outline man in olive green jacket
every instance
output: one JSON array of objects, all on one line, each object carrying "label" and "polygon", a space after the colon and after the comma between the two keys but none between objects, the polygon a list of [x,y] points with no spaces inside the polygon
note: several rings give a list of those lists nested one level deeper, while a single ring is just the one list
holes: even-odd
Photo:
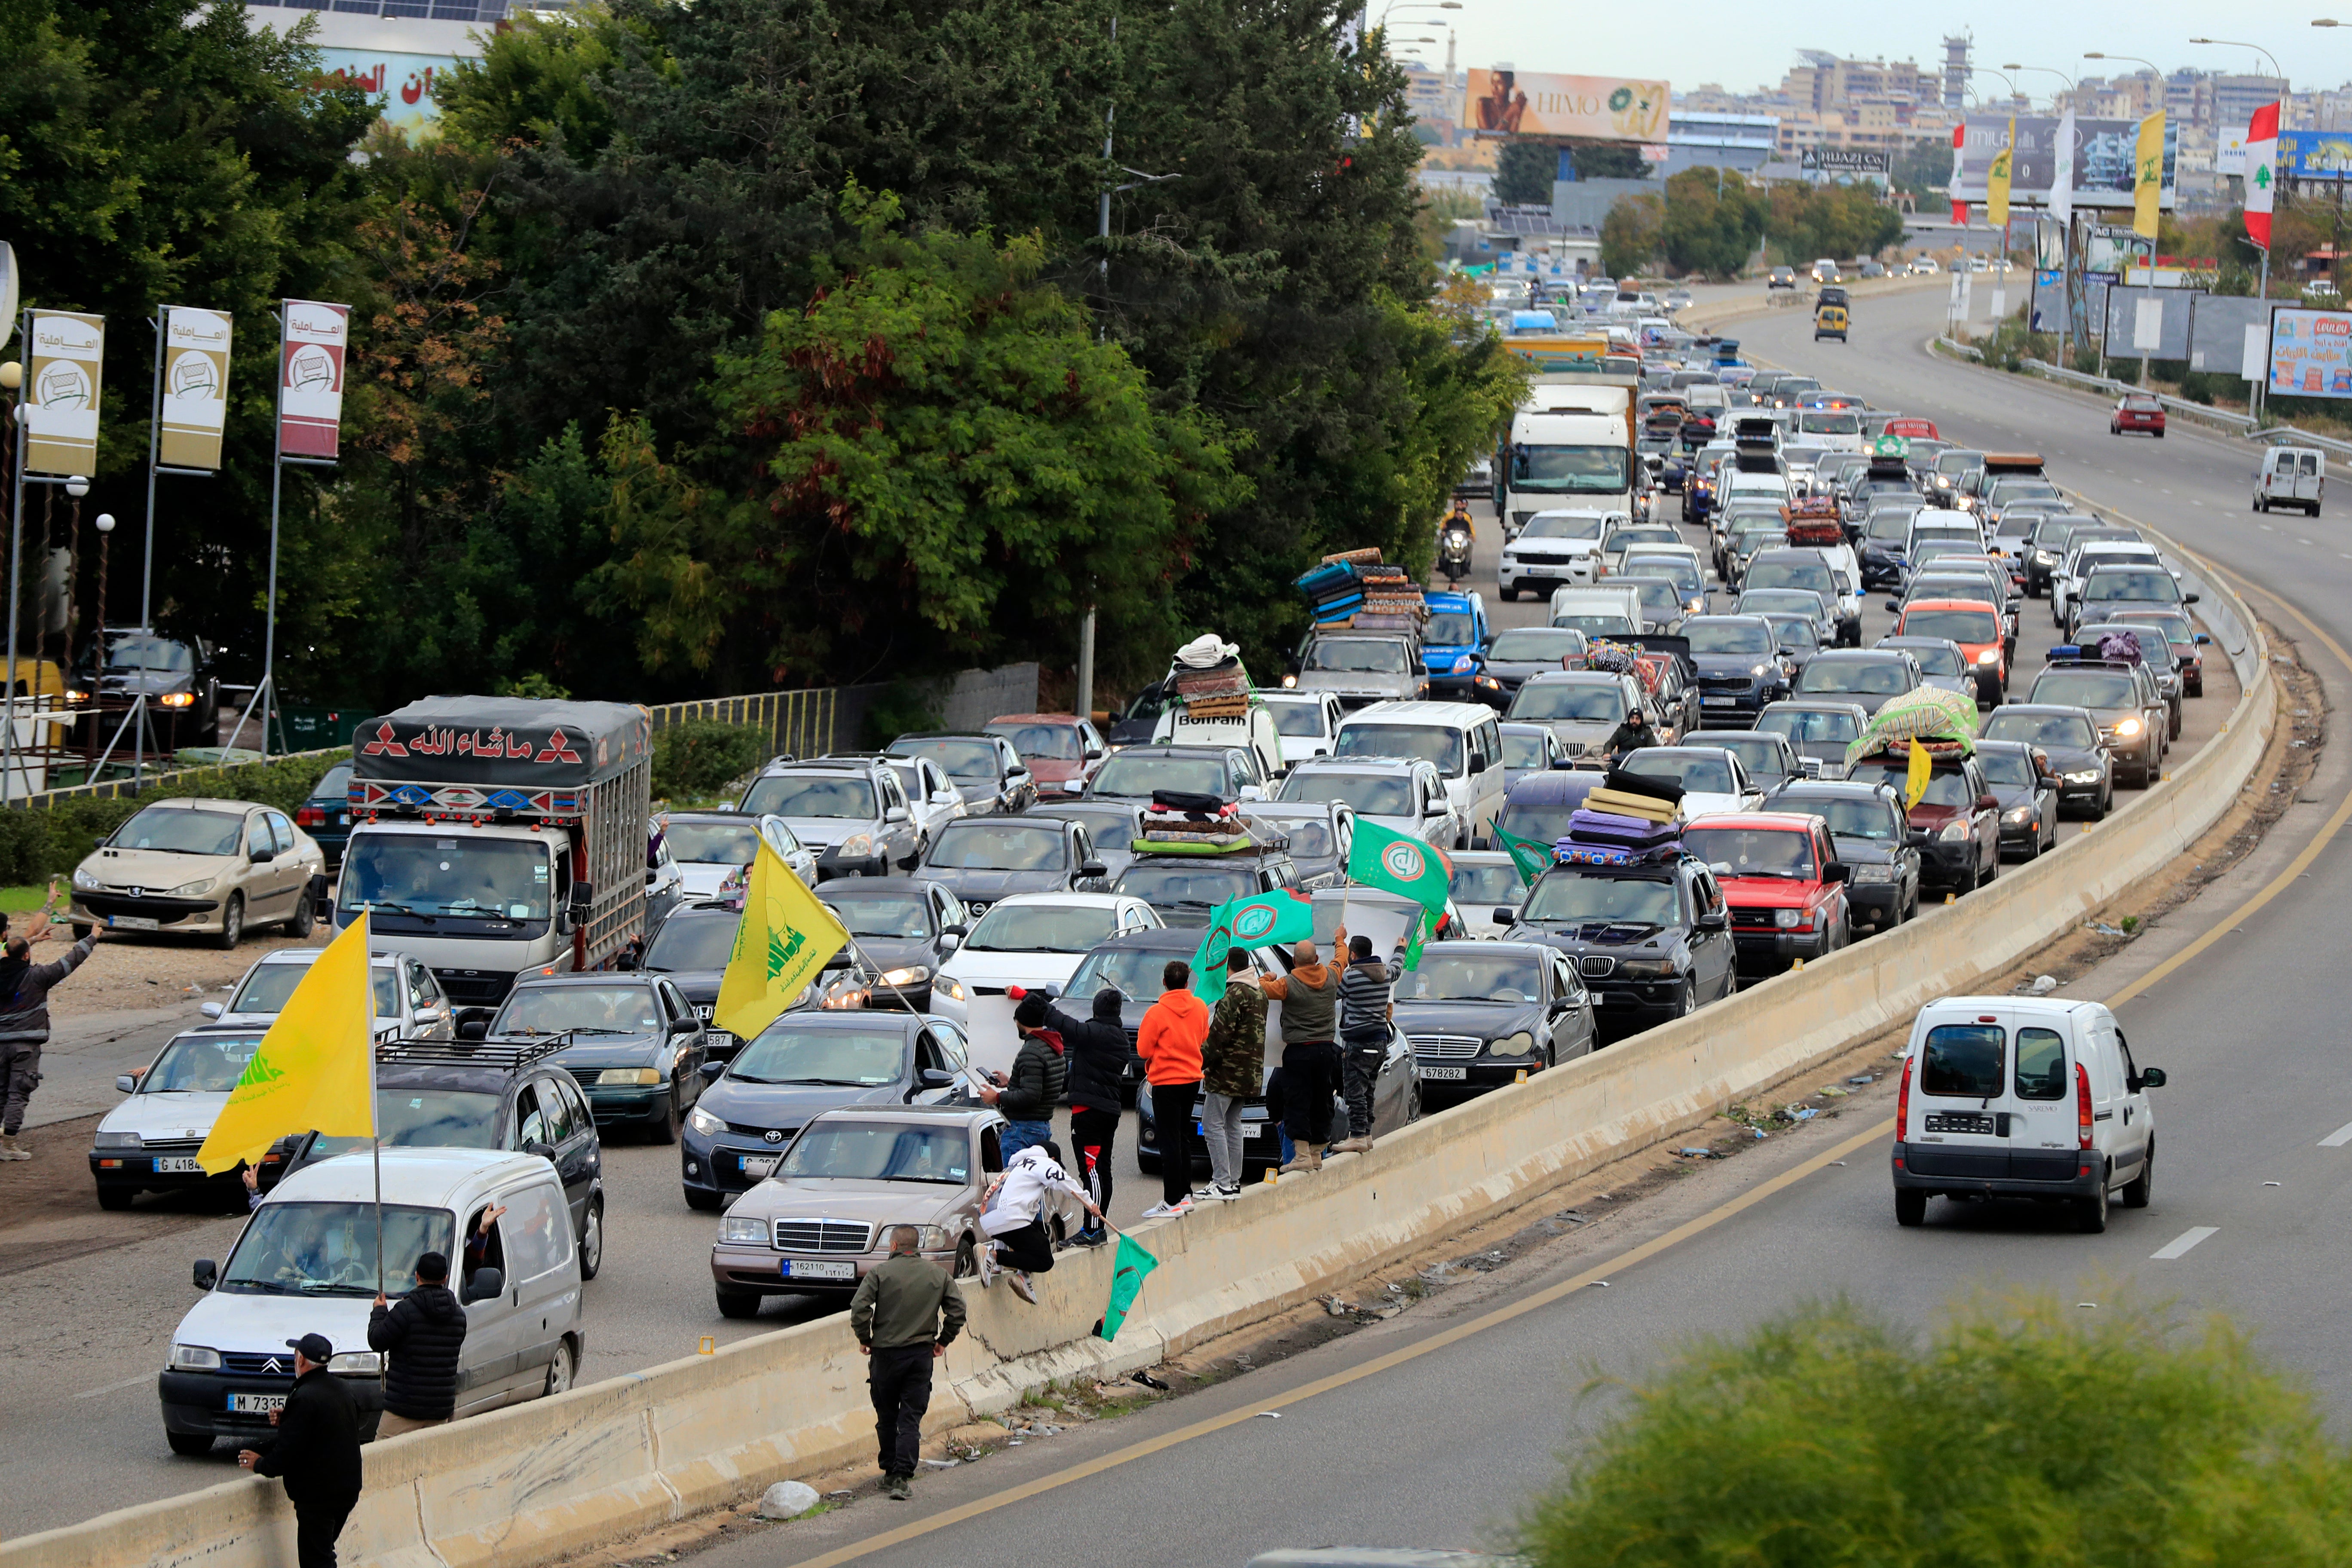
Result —
[{"label": "man in olive green jacket", "polygon": [[1264,1089],[1266,1003],[1250,952],[1237,946],[1228,952],[1228,984],[1213,1012],[1202,1049],[1202,1129],[1212,1164],[1211,1187],[1195,1197],[1229,1201],[1240,1197],[1244,1147],[1243,1111],[1245,1101]]},{"label": "man in olive green jacket", "polygon": [[869,1389],[877,1418],[878,1458],[888,1497],[907,1501],[919,1455],[920,1427],[931,1394],[932,1364],[963,1328],[967,1310],[947,1269],[918,1257],[918,1232],[910,1226],[891,1231],[889,1258],[861,1279],[850,1306],[851,1327],[869,1362]]}]

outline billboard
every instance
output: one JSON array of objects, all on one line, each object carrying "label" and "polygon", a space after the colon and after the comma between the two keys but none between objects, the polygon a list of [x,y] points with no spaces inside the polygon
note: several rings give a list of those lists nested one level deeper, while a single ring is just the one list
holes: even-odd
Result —
[{"label": "billboard", "polygon": [[1808,147],[1801,153],[1800,165],[1802,170],[1833,173],[1861,173],[1885,175],[1890,171],[1890,155],[1883,151],[1826,147]]},{"label": "billboard", "polygon": [[1464,100],[1462,130],[1480,135],[1584,139],[1654,144],[1667,142],[1670,90],[1665,81],[1551,74],[1494,68],[1468,70]]},{"label": "billboard", "polygon": [[220,466],[232,324],[228,314],[206,310],[164,306],[164,347],[160,412],[160,461],[166,467],[215,471]]},{"label": "billboard", "polygon": [[2352,177],[2352,132],[2280,131],[2277,140],[2277,166],[2280,176],[2288,180],[2341,182]]},{"label": "billboard", "polygon": [[[2073,202],[2075,207],[2130,208],[2133,205],[2138,121],[2076,119]],[[2015,120],[2017,143],[2011,170],[2011,200],[2019,206],[2047,205],[2056,166],[2055,143],[2060,120],[2021,116]],[[2006,115],[1997,118],[1969,118],[1964,124],[1949,195],[1954,201],[1984,201],[1992,163],[2008,136],[2010,121]],[[2160,205],[2167,210],[2174,206],[2178,150],[2178,128],[2167,120]]]},{"label": "billboard", "polygon": [[439,110],[432,92],[436,77],[454,70],[458,63],[455,57],[326,47],[319,50],[327,80],[355,84],[368,93],[382,117],[412,141],[418,132],[439,118]]},{"label": "billboard", "polygon": [[283,302],[278,399],[279,447],[285,456],[332,460],[339,456],[340,421],[348,345],[349,306],[289,299]]},{"label": "billboard", "polygon": [[47,310],[29,311],[29,360],[25,372],[22,416],[26,440],[24,461],[26,471],[53,475],[89,475],[96,469],[104,329],[103,316]]},{"label": "billboard", "polygon": [[2352,312],[2281,307],[2273,309],[2270,327],[2266,385],[2272,395],[2342,398],[2352,397]]}]

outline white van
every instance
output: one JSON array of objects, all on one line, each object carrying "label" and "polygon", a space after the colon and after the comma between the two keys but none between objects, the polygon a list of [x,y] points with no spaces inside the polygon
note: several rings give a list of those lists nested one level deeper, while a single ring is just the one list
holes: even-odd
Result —
[{"label": "white van", "polygon": [[2266,449],[2253,486],[2252,510],[2264,513],[2281,506],[2297,507],[2315,518],[2320,514],[2326,471],[2325,455],[2316,448],[2277,447]]},{"label": "white van", "polygon": [[1412,758],[1432,763],[1438,772],[1459,826],[1455,848],[1470,848],[1470,839],[1486,837],[1503,804],[1506,785],[1498,718],[1492,710],[1479,704],[1434,701],[1387,701],[1360,709],[1343,720],[1330,755],[1336,758],[1371,756]]},{"label": "white van", "polygon": [[1547,624],[1555,626],[1567,626],[1587,633],[1589,637],[1628,637],[1638,634],[1644,621],[1638,587],[1602,583],[1585,587],[1566,587],[1556,590],[1551,598]]},{"label": "white van", "polygon": [[[204,1455],[217,1438],[247,1439],[266,1435],[295,1381],[289,1341],[317,1331],[335,1347],[328,1370],[351,1381],[364,1440],[373,1437],[383,1408],[383,1355],[367,1346],[372,1303],[378,1288],[375,1167],[369,1154],[352,1152],[293,1171],[265,1195],[223,1263],[197,1260],[193,1283],[204,1295],[175,1329],[158,1388],[168,1444],[176,1455]],[[580,1265],[563,1189],[553,1164],[541,1156],[462,1148],[399,1147],[382,1150],[383,1289],[395,1300],[415,1288],[415,1262],[426,1250],[447,1258],[467,1319],[455,1413],[460,1417],[569,1389],[576,1379],[584,1342]],[[492,1225],[484,1252],[468,1266],[461,1247],[494,1204],[506,1210]]]},{"label": "white van", "polygon": [[2070,1204],[2084,1232],[2104,1231],[2113,1194],[2128,1208],[2148,1205],[2156,1137],[2147,1089],[2165,1085],[2162,1069],[2138,1068],[2113,1013],[2099,1003],[2000,996],[1943,998],[1919,1011],[1904,1058],[1898,1094],[1898,1128],[1891,1156],[1896,1218],[1906,1227],[1921,1224],[1931,1194],[1954,1199],[2026,1198]]}]

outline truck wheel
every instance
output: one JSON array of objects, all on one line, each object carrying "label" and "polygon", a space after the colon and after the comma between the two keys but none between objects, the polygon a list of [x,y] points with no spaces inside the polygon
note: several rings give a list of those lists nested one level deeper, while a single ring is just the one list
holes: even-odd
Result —
[{"label": "truck wheel", "polygon": [[184,1457],[202,1457],[209,1454],[214,1446],[215,1438],[210,1433],[166,1432],[167,1441],[173,1453]]},{"label": "truck wheel", "polygon": [[242,893],[231,895],[224,908],[222,931],[211,939],[212,945],[222,950],[233,950],[241,939],[244,922],[244,901]]},{"label": "truck wheel", "polygon": [[1927,1195],[1925,1192],[1912,1189],[1897,1189],[1895,1194],[1895,1209],[1898,1225],[1905,1227],[1916,1227],[1924,1223]]}]

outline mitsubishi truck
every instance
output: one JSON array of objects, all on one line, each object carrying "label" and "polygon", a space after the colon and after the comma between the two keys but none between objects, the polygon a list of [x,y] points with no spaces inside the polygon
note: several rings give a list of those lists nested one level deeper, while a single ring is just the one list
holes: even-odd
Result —
[{"label": "mitsubishi truck", "polygon": [[355,735],[349,798],[352,821],[334,918],[341,929],[368,911],[373,939],[421,957],[459,1008],[494,1008],[521,973],[569,972],[610,967],[644,937],[650,795],[650,722],[643,709],[625,704],[434,696],[363,724]]},{"label": "mitsubishi truck", "polygon": [[1598,507],[1640,519],[1647,516],[1648,485],[1636,454],[1635,401],[1640,390],[1640,375],[1607,367],[1607,343],[1601,339],[1508,337],[1506,344],[1529,360],[1533,368],[1527,399],[1513,416],[1510,433],[1496,466],[1498,509],[1508,539],[1536,512],[1568,505]]}]

